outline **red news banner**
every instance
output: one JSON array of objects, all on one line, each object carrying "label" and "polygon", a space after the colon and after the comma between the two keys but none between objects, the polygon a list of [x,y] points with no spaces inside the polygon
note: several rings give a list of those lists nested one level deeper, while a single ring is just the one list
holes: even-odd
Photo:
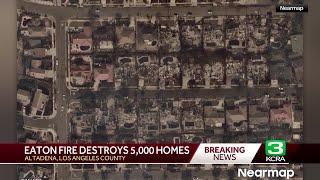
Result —
[{"label": "red news banner", "polygon": [[178,145],[163,144],[159,145],[152,145],[130,144],[131,145],[117,144],[112,145],[110,144],[84,145],[74,144],[76,145],[68,144],[5,144],[0,144],[0,163],[189,163],[192,157],[199,145],[200,144]]},{"label": "red news banner", "polygon": [[33,164],[36,163],[71,163],[108,163],[112,164],[123,163],[151,163],[171,163],[180,164],[184,163],[193,164],[239,164],[262,163],[320,163],[320,157],[315,155],[320,151],[320,144],[286,144],[281,146],[281,154],[278,145],[271,144],[272,146],[260,143],[230,143],[212,144],[203,143],[199,144],[89,144],[0,144],[0,163],[14,164],[27,163]]}]

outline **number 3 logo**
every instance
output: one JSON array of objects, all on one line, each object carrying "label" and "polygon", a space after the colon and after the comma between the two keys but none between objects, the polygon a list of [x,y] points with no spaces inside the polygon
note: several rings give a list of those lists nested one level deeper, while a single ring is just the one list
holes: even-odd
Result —
[{"label": "number 3 logo", "polygon": [[265,151],[266,155],[271,156],[284,156],[286,153],[286,144],[284,140],[267,140],[266,142]]}]

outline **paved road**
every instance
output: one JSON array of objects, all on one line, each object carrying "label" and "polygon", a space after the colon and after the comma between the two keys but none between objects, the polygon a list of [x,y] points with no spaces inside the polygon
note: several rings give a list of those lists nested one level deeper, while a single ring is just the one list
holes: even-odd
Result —
[{"label": "paved road", "polygon": [[58,21],[57,20],[56,27],[56,37],[58,37],[56,41],[57,58],[59,62],[55,72],[57,77],[54,83],[55,93],[55,105],[57,112],[56,116],[52,119],[36,119],[25,117],[24,119],[25,125],[31,127],[44,128],[54,128],[57,132],[59,138],[59,142],[66,143],[68,139],[68,132],[67,115],[67,106],[69,99],[69,91],[66,86],[66,75],[67,65],[66,40],[66,36],[63,23]]},{"label": "paved road", "polygon": [[57,42],[56,40],[57,48],[57,58],[59,63],[56,71],[57,75],[56,83],[55,86],[58,92],[57,91],[56,98],[56,103],[58,112],[56,118],[55,116],[55,120],[57,131],[57,133],[59,137],[59,142],[64,143],[68,142],[68,134],[69,130],[67,118],[67,113],[69,98],[69,91],[66,85],[66,73],[68,68],[67,67],[67,56],[66,37],[65,26],[64,22],[60,21],[56,21],[56,32]]},{"label": "paved road", "polygon": [[[119,14],[125,17],[127,16],[146,15],[161,15],[165,16],[168,15],[172,15],[176,13],[180,15],[185,15],[189,12],[196,16],[208,16],[208,10],[212,10],[214,15],[244,15],[254,13],[260,11],[260,13],[265,13],[269,11],[275,11],[275,6],[261,6],[239,7],[214,7],[210,5],[201,5],[203,6],[191,7],[187,6],[165,7],[142,7],[122,8],[110,7],[106,8],[102,8],[100,14],[102,18],[105,17],[115,16]],[[83,8],[72,7],[45,6],[24,1],[25,0],[19,0],[16,5],[21,8],[22,7],[27,10],[34,11],[41,13],[45,13],[53,16],[59,20],[64,20],[72,18],[86,18],[91,8],[89,7],[81,7]]]},{"label": "paved road", "polygon": [[[261,97],[267,93],[271,96],[275,96],[281,93],[278,88],[264,87],[255,88],[237,87],[225,89],[199,89],[173,90],[145,90],[144,92],[134,89],[127,89],[123,91],[119,91],[120,94],[124,96],[134,97],[136,96],[144,98],[209,98],[230,97],[240,96],[244,97],[248,96],[253,98],[256,97]],[[284,87],[285,93],[289,95],[294,94],[301,94],[302,88],[288,87]]]},{"label": "paved road", "polygon": [[68,142],[68,131],[67,114],[67,106],[69,99],[69,91],[66,85],[67,60],[66,36],[63,21],[59,20],[56,20],[56,45],[58,65],[56,68],[56,75],[57,77],[54,83],[55,93],[55,105],[57,112],[56,116],[52,119],[36,119],[25,117],[24,120],[26,126],[41,128],[49,128],[47,127],[53,128],[57,131],[59,142],[64,143]]}]

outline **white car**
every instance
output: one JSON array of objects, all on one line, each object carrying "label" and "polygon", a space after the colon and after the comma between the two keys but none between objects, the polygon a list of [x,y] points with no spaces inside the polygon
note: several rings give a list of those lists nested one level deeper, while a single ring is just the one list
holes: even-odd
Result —
[{"label": "white car", "polygon": [[279,86],[279,90],[281,95],[285,94],[285,92],[284,88],[280,87]]}]

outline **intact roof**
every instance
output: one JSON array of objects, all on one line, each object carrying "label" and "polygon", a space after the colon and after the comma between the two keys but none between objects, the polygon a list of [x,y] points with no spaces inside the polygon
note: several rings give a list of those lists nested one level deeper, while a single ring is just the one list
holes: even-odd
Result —
[{"label": "intact roof", "polygon": [[298,53],[298,54],[302,54],[303,52],[303,35],[299,34],[301,35],[295,35],[291,36],[292,51]]},{"label": "intact roof", "polygon": [[20,89],[18,89],[17,94],[30,97],[31,95],[32,94],[28,91]]},{"label": "intact roof", "polygon": [[43,90],[38,89],[37,90],[34,97],[32,104],[33,109],[34,108],[37,108],[38,109],[41,104],[39,103],[42,103],[46,101],[47,95],[43,94],[42,91]]}]

